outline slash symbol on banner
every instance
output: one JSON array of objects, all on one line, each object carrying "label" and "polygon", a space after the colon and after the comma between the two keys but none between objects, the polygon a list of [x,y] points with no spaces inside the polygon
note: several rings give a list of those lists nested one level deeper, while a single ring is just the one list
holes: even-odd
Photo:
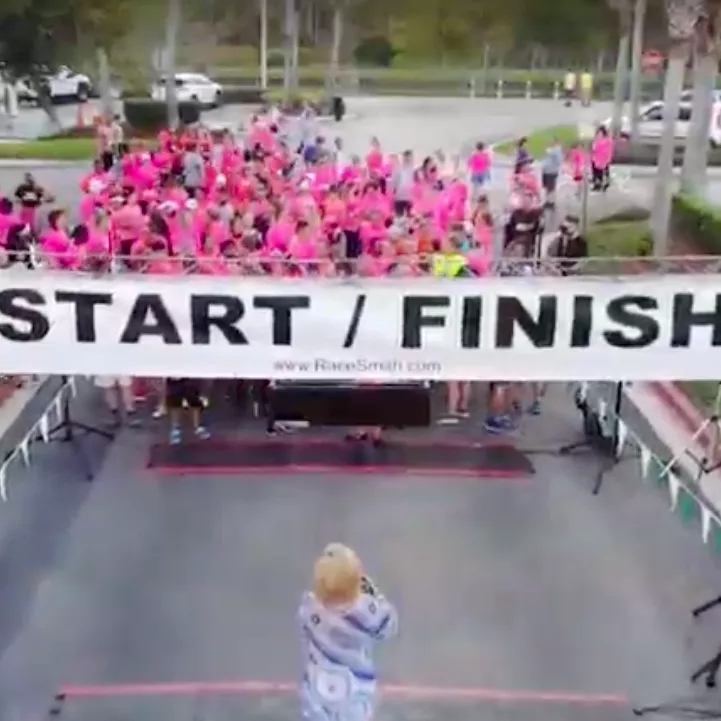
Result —
[{"label": "slash symbol on banner", "polygon": [[363,312],[365,307],[367,298],[366,294],[361,294],[357,296],[353,311],[343,344],[343,348],[351,348],[355,341],[358,331]]}]

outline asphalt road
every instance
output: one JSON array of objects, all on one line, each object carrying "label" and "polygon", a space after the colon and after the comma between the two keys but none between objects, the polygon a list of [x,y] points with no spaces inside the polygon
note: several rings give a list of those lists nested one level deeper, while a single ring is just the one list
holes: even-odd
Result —
[{"label": "asphalt road", "polygon": [[[621,721],[629,716],[629,704],[662,701],[687,691],[686,676],[718,643],[712,615],[694,629],[688,610],[718,592],[719,565],[700,541],[699,532],[668,512],[668,495],[641,480],[636,462],[626,462],[608,476],[600,497],[589,493],[598,459],[558,457],[557,447],[578,437],[581,423],[567,390],[553,387],[541,418],[527,418],[517,441],[530,450],[536,475],[514,480],[354,474],[156,475],[146,467],[150,444],[165,437],[160,422],[122,433],[107,450],[93,438],[82,443],[98,473],[93,483],[86,483],[71,445],[34,446],[30,470],[16,469],[10,482],[10,503],[1,509],[0,548],[3,612],[0,616],[0,718],[44,719],[57,689],[75,686],[59,720],[132,719],[136,721],[291,721],[298,717],[292,694],[297,673],[294,608],[315,554],[329,541],[342,540],[359,548],[378,583],[399,606],[402,633],[379,652],[381,678],[387,689],[379,718],[383,721],[423,721],[441,717],[470,721]],[[105,421],[94,391],[82,388],[73,410],[78,420]]]},{"label": "asphalt road", "polygon": [[[378,137],[386,148],[396,153],[412,147],[420,157],[441,149],[448,155],[467,154],[478,140],[490,143],[521,136],[538,127],[607,117],[610,111],[608,103],[596,104],[588,114],[550,100],[494,99],[360,97],[349,99],[349,117],[341,123],[322,121],[318,129],[329,138],[341,137],[349,153],[364,153],[372,136]],[[600,214],[629,202],[649,205],[652,198],[655,169],[647,167],[619,167],[614,170],[614,190],[604,199],[594,199],[594,211]],[[86,168],[85,164],[49,167],[39,163],[32,170],[40,181],[53,191],[60,204],[72,209],[77,201],[76,187]],[[205,120],[210,124],[236,125],[246,122],[252,112],[247,106],[226,106],[206,113]],[[507,162],[499,158],[494,171],[492,199],[497,208],[502,206],[508,187],[509,167]],[[15,125],[29,136],[40,134],[46,119],[41,110],[25,108]],[[20,180],[26,168],[0,162],[0,190],[12,189]],[[709,170],[708,198],[721,201],[721,168]],[[75,122],[75,106],[60,106],[58,110],[64,124],[71,125]],[[561,191],[569,207],[577,205],[571,185]]]},{"label": "asphalt road", "polygon": [[[420,149],[426,147],[431,150],[449,143],[457,146],[475,138],[474,134],[479,128],[485,135],[489,130],[495,138],[505,138],[519,130],[526,132],[535,127],[567,121],[577,113],[577,109],[564,108],[562,103],[549,100],[436,98],[380,97],[361,97],[350,97],[347,102],[349,113],[364,121],[359,127],[370,127],[370,132],[386,137],[398,138],[398,147],[410,146]],[[46,114],[38,108],[24,106],[15,120],[0,115],[0,137],[34,138],[52,131]],[[239,118],[247,117],[253,110],[250,106],[229,105],[203,113],[208,124],[232,122]],[[73,127],[77,118],[77,104],[65,104],[56,107],[62,127]],[[609,116],[609,103],[598,103],[591,111],[600,118]],[[87,119],[92,118],[99,106],[97,100],[87,103],[85,114]],[[438,134],[428,131],[435,125],[444,131]],[[422,117],[424,122],[419,125],[417,117]]]}]

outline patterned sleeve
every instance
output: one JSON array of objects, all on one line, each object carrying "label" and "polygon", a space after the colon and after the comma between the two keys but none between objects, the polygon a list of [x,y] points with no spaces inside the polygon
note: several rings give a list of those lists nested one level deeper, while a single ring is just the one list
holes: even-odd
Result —
[{"label": "patterned sleeve", "polygon": [[346,620],[357,630],[377,641],[385,640],[395,635],[398,630],[398,614],[394,606],[382,595],[372,596],[364,594],[354,610],[346,616]]}]

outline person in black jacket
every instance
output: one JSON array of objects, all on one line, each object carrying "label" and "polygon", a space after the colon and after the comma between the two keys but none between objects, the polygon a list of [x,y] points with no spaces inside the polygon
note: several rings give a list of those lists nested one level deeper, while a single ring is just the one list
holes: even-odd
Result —
[{"label": "person in black jacket", "polygon": [[504,248],[508,248],[512,244],[521,244],[524,248],[524,254],[527,258],[533,256],[537,240],[543,232],[543,211],[541,207],[535,205],[528,199],[522,205],[511,212],[505,227],[505,233]]},{"label": "person in black jacket", "polygon": [[552,241],[548,249],[548,256],[552,258],[561,259],[558,265],[561,275],[568,275],[579,271],[579,260],[588,257],[588,245],[586,239],[581,235],[579,220],[576,216],[568,215],[561,224],[557,235]]}]

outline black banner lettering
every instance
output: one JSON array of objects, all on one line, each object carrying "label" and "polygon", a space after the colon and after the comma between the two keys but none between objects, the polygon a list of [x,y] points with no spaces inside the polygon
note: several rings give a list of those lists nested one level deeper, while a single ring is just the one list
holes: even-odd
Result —
[{"label": "black banner lettering", "polygon": [[424,310],[434,308],[448,308],[451,300],[446,296],[405,296],[403,300],[403,309],[402,348],[420,348],[422,344],[421,334],[424,327],[434,327],[441,328],[445,326],[446,318],[442,315],[425,315]]},{"label": "black banner lettering", "polygon": [[587,348],[590,344],[591,335],[593,328],[593,321],[592,314],[593,300],[593,296],[574,296],[573,319],[571,333],[570,344],[571,348]]},{"label": "black banner lettering", "polygon": [[0,315],[15,321],[19,321],[28,325],[26,330],[19,329],[15,323],[0,323],[0,333],[6,340],[21,342],[33,342],[43,340],[47,335],[50,329],[48,318],[42,313],[30,306],[46,306],[46,301],[42,294],[36,291],[27,289],[7,289],[0,292]]},{"label": "black banner lettering", "polygon": [[480,344],[482,311],[482,297],[464,297],[462,309],[461,344],[462,348],[466,349],[479,348]]},{"label": "black banner lettering", "polygon": [[125,328],[120,338],[120,343],[137,344],[142,336],[160,336],[165,344],[172,345],[180,345],[182,341],[177,327],[164,304],[162,298],[159,294],[141,294],[136,298]]},{"label": "black banner lettering", "polygon": [[517,324],[535,347],[540,348],[550,348],[554,345],[556,327],[557,311],[557,300],[555,296],[540,296],[540,306],[537,318],[535,318],[516,297],[499,296],[497,302],[497,312],[496,335],[495,343],[497,348],[512,348]]},{"label": "black banner lettering", "polygon": [[652,317],[640,311],[650,311],[659,309],[656,299],[646,296],[621,296],[610,301],[607,306],[606,312],[609,319],[614,322],[636,331],[630,338],[624,330],[604,331],[603,335],[608,344],[617,348],[641,348],[649,346],[658,338],[660,331],[658,322]]},{"label": "black banner lettering", "polygon": [[81,343],[94,343],[97,339],[96,334],[95,309],[98,305],[111,306],[113,296],[109,293],[95,293],[64,291],[56,291],[55,298],[58,303],[69,303],[75,305],[75,326],[76,340]]},{"label": "black banner lettering", "polygon": [[272,330],[273,346],[290,346],[292,342],[292,314],[294,310],[306,309],[310,308],[310,298],[306,296],[259,296],[254,298],[253,304],[256,309],[268,309],[272,311]]},{"label": "black banner lettering", "polygon": [[245,335],[236,325],[242,318],[245,312],[245,308],[243,302],[235,296],[221,295],[192,295],[191,302],[192,344],[200,345],[210,345],[211,328],[215,327],[219,330],[230,345],[247,345],[248,341]]},{"label": "black banner lettering", "polygon": [[691,329],[696,326],[712,326],[712,346],[716,347],[721,346],[721,295],[717,293],[715,301],[715,310],[706,312],[693,310],[694,295],[690,293],[683,293],[674,295],[672,319],[671,347],[689,347],[691,340]]}]

